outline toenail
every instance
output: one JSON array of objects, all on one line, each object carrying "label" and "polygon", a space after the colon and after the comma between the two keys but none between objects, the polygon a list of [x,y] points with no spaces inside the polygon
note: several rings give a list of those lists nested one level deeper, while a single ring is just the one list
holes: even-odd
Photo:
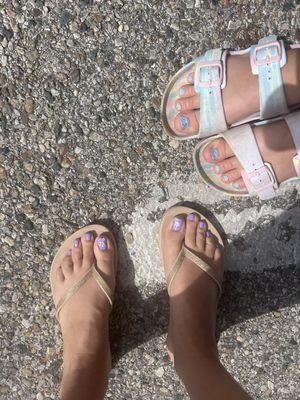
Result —
[{"label": "toenail", "polygon": [[75,239],[73,243],[75,248],[78,248],[79,244],[79,239]]},{"label": "toenail", "polygon": [[217,148],[211,148],[210,151],[210,156],[212,160],[216,160],[218,157],[219,153]]},{"label": "toenail", "polygon": [[206,232],[206,237],[211,237],[211,232],[209,231]]},{"label": "toenail", "polygon": [[189,214],[187,218],[189,222],[190,221],[195,221],[195,215],[193,214]]},{"label": "toenail", "polygon": [[182,227],[184,223],[184,220],[181,218],[175,217],[172,222],[172,230],[178,232]]},{"label": "toenail", "polygon": [[223,178],[224,181],[227,182],[228,182],[229,178],[227,175],[224,175]]},{"label": "toenail", "polygon": [[71,256],[72,252],[69,248],[69,251],[68,249],[66,255],[69,256]]},{"label": "toenail", "polygon": [[205,222],[204,221],[200,221],[199,223],[199,227],[200,229],[204,229],[205,227]]},{"label": "toenail", "polygon": [[97,240],[98,248],[101,250],[107,250],[107,245],[106,238],[102,236],[100,236]]},{"label": "toenail", "polygon": [[185,116],[181,115],[180,118],[180,124],[182,129],[184,129],[188,128],[189,124],[189,119]]},{"label": "toenail", "polygon": [[215,167],[215,171],[218,175],[221,171],[221,169],[219,165],[216,165]]},{"label": "toenail", "polygon": [[239,184],[236,182],[234,182],[233,185],[234,188],[238,189],[239,188]]},{"label": "toenail", "polygon": [[193,83],[193,74],[191,73],[188,77],[188,81],[191,83]]},{"label": "toenail", "polygon": [[176,107],[177,111],[179,111],[183,108],[182,107],[180,103],[176,103]]},{"label": "toenail", "polygon": [[87,232],[85,235],[86,242],[87,241],[91,241],[91,232]]},{"label": "toenail", "polygon": [[182,96],[185,94],[185,89],[184,88],[180,88],[179,91],[179,95]]}]

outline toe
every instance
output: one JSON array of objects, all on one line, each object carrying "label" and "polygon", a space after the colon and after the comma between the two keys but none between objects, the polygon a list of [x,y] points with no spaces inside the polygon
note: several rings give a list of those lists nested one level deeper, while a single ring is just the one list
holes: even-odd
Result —
[{"label": "toe", "polygon": [[182,99],[183,98],[194,96],[196,95],[196,93],[194,89],[194,85],[193,85],[187,84],[189,85],[183,85],[179,90],[179,95]]},{"label": "toe", "polygon": [[186,225],[185,242],[186,246],[192,249],[196,249],[196,235],[199,219],[198,215],[194,214],[189,214],[186,219]]},{"label": "toe", "polygon": [[165,242],[164,246],[163,253],[165,271],[166,277],[169,272],[171,267],[174,263],[182,247],[184,241],[185,235],[186,225],[185,216],[177,215],[171,221],[169,225],[166,229],[165,238]]},{"label": "toe", "polygon": [[198,224],[198,226],[196,238],[196,242],[197,248],[199,252],[204,252],[205,250],[206,238],[207,224],[205,220],[200,220]]},{"label": "toe", "polygon": [[226,174],[221,175],[221,181],[227,184],[232,183],[236,181],[241,178],[241,171],[237,169],[233,169],[235,170],[227,171]]},{"label": "toe", "polygon": [[213,258],[215,253],[216,247],[216,242],[213,234],[208,230],[207,229],[206,236],[205,253],[207,257],[212,258]]},{"label": "toe", "polygon": [[233,156],[234,155],[231,149],[227,143],[224,139],[220,138],[213,141],[205,148],[204,153],[204,157],[207,162],[215,162],[213,163],[219,162]]},{"label": "toe", "polygon": [[215,250],[214,257],[214,261],[217,263],[223,263],[224,254],[224,250],[222,246],[220,245],[218,245]]},{"label": "toe", "polygon": [[225,160],[221,161],[217,164],[214,167],[214,171],[218,174],[222,174],[226,172],[231,170],[240,168],[241,167],[239,162],[237,158],[233,156],[233,157],[226,158]]},{"label": "toe", "polygon": [[63,273],[62,268],[60,265],[56,270],[56,274],[58,282],[63,282],[65,279],[65,277]]},{"label": "toe", "polygon": [[73,269],[72,252],[71,250],[68,250],[66,255],[63,259],[61,265],[62,272],[65,277],[68,277],[71,273],[72,275]]},{"label": "toe", "polygon": [[113,240],[110,238],[109,234],[103,233],[95,239],[93,245],[93,249],[98,269],[105,281],[109,286],[113,290],[115,283],[114,265],[115,259],[115,253],[116,251]]},{"label": "toe", "polygon": [[176,109],[181,112],[183,111],[187,111],[199,109],[200,104],[199,100],[199,96],[195,95],[191,97],[182,98],[177,100],[175,104]]},{"label": "toe", "polygon": [[93,249],[94,243],[93,236],[91,232],[86,232],[81,238],[83,256],[82,259],[82,267],[86,269],[90,268],[93,265],[94,261],[94,253]]},{"label": "toe", "polygon": [[82,264],[82,259],[83,255],[82,250],[82,246],[81,239],[79,238],[77,239],[75,239],[73,243],[72,254],[72,258],[74,266],[75,269],[80,268]]},{"label": "toe", "polygon": [[199,121],[198,123],[199,116],[199,112],[197,111],[187,111],[183,113],[179,113],[175,118],[174,123],[176,130],[180,132],[183,135],[190,135],[197,134],[199,130]]},{"label": "toe", "polygon": [[233,188],[236,189],[242,189],[246,188],[245,184],[242,178],[240,178],[238,179],[232,183]]}]

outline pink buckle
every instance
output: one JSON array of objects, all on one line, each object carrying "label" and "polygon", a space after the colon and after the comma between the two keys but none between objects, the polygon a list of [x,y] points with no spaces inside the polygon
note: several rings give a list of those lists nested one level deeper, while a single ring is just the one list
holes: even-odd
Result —
[{"label": "pink buckle", "polygon": [[[208,61],[202,60],[204,61],[198,61],[198,66],[197,75],[197,82],[195,78],[196,85],[200,88],[200,87],[205,88],[215,87],[219,87],[222,85],[223,77],[223,70],[222,63],[219,61]],[[213,80],[211,79],[207,81],[201,81],[200,78],[200,70],[205,67],[209,67],[209,68],[213,67],[217,67],[219,71],[219,75],[218,79]]]},{"label": "pink buckle", "polygon": [[[281,45],[278,41],[274,41],[263,45],[259,45],[255,46],[253,54],[253,64],[256,66],[264,66],[270,64],[270,63],[279,62],[281,61],[282,53]],[[270,57],[271,56],[267,56],[262,60],[258,60],[257,57],[257,52],[262,49],[266,48],[270,48],[271,47],[276,47],[278,50],[278,54],[279,55]]]},{"label": "pink buckle", "polygon": [[242,171],[250,185],[258,192],[259,192],[270,187],[274,187],[273,177],[271,175],[269,168],[265,165],[249,173],[244,172],[246,171]]}]

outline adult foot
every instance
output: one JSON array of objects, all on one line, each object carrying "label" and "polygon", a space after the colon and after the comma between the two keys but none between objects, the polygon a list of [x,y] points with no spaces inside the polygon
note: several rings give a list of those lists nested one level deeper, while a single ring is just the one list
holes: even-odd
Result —
[{"label": "adult foot", "polygon": [[[64,304],[59,314],[59,320],[61,327],[64,345],[64,369],[74,368],[79,369],[93,364],[93,360],[102,357],[106,357],[108,362],[110,358],[108,336],[108,318],[110,310],[110,305],[107,298],[99,286],[95,279],[91,278]],[[114,243],[106,233],[97,238],[92,232],[86,232],[83,236],[74,240],[72,247],[67,252],[60,265],[57,269],[53,281],[53,294],[55,306],[65,294],[69,288],[73,287],[90,268],[94,264],[99,273],[113,292],[115,287],[115,274],[114,270],[115,256],[115,252]],[[103,355],[103,346],[107,351]],[[102,348],[102,354],[99,354],[99,348]]]},{"label": "adult foot", "polygon": [[[215,329],[216,310],[218,295],[218,288],[216,284],[208,274],[199,268],[189,259],[184,259],[183,263],[176,275],[169,290],[170,300],[170,319],[167,346],[176,364],[176,358],[184,354],[184,346],[193,346],[199,352],[216,354]],[[179,215],[174,218],[170,226],[166,230],[163,252],[163,259],[165,276],[168,276],[182,248],[183,244],[213,268],[221,279],[223,275],[223,247],[209,229],[205,219],[200,219],[198,215],[192,213],[187,216]]]},{"label": "adult foot", "polygon": [[[287,124],[283,119],[269,124],[254,126],[252,127],[263,161],[271,164],[275,173],[278,183],[281,183],[290,178],[297,176],[293,162],[293,158],[296,153],[295,145]],[[241,172],[243,168],[225,139],[221,138],[213,141],[207,147],[204,152],[204,158],[210,163],[214,164],[214,170],[219,176],[222,182],[228,184],[232,184],[233,188],[237,189],[245,188],[245,184],[242,178]]]},{"label": "adult foot", "polygon": [[[222,91],[222,96],[226,121],[229,126],[259,111],[259,93],[258,76],[252,74],[249,57],[249,54],[239,56],[229,55],[227,59],[227,85]],[[199,119],[199,113],[200,103],[199,96],[194,90],[194,75],[192,72],[187,78],[186,82],[179,90],[179,98],[175,105],[178,112],[174,120],[174,125],[178,133],[187,136],[198,134],[200,122]],[[300,49],[287,50],[287,63],[282,69],[282,74],[288,106],[292,106],[300,103],[300,92],[299,88],[300,76]]]}]

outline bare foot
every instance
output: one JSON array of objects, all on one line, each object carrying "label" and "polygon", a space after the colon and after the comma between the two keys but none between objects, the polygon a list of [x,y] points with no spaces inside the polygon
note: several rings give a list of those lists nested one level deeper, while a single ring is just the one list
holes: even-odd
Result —
[{"label": "bare foot", "polygon": [[[227,85],[222,91],[222,95],[226,120],[228,125],[235,123],[259,111],[259,88],[257,75],[253,75],[250,67],[249,54],[239,56],[229,55],[227,61]],[[178,113],[174,120],[174,125],[178,133],[185,136],[189,136],[197,134],[199,130],[199,113],[200,103],[199,96],[194,89],[194,74],[192,73],[187,79],[189,80],[179,90],[179,94],[180,98],[176,101],[176,106]],[[299,88],[300,76],[300,49],[287,50],[287,63],[282,69],[282,74],[288,106],[292,106],[300,103],[300,92]]]},{"label": "bare foot", "polygon": [[[293,158],[296,153],[295,144],[285,121],[281,120],[273,123],[262,125],[252,126],[253,131],[263,160],[271,164],[275,173],[278,183],[282,182],[297,175],[293,162]],[[214,141],[204,150],[204,158],[210,163],[215,164],[214,170],[219,176],[221,181],[227,184],[232,184],[234,189],[245,188],[245,184],[241,175],[243,168],[226,141],[221,138]]]},{"label": "bare foot", "polygon": [[[170,290],[170,319],[167,344],[169,350],[174,356],[176,364],[176,354],[181,353],[179,347],[184,346],[188,343],[204,353],[216,353],[215,328],[216,311],[218,295],[218,288],[215,282],[203,271],[194,265],[192,261],[185,259],[181,267],[173,280]],[[199,220],[198,214],[190,214],[186,217],[181,214],[174,218],[171,225],[167,228],[163,254],[164,270],[167,277],[184,243],[191,250],[219,273],[220,279],[223,275],[223,247],[218,243],[218,239],[207,229],[207,224],[205,220]]]}]

